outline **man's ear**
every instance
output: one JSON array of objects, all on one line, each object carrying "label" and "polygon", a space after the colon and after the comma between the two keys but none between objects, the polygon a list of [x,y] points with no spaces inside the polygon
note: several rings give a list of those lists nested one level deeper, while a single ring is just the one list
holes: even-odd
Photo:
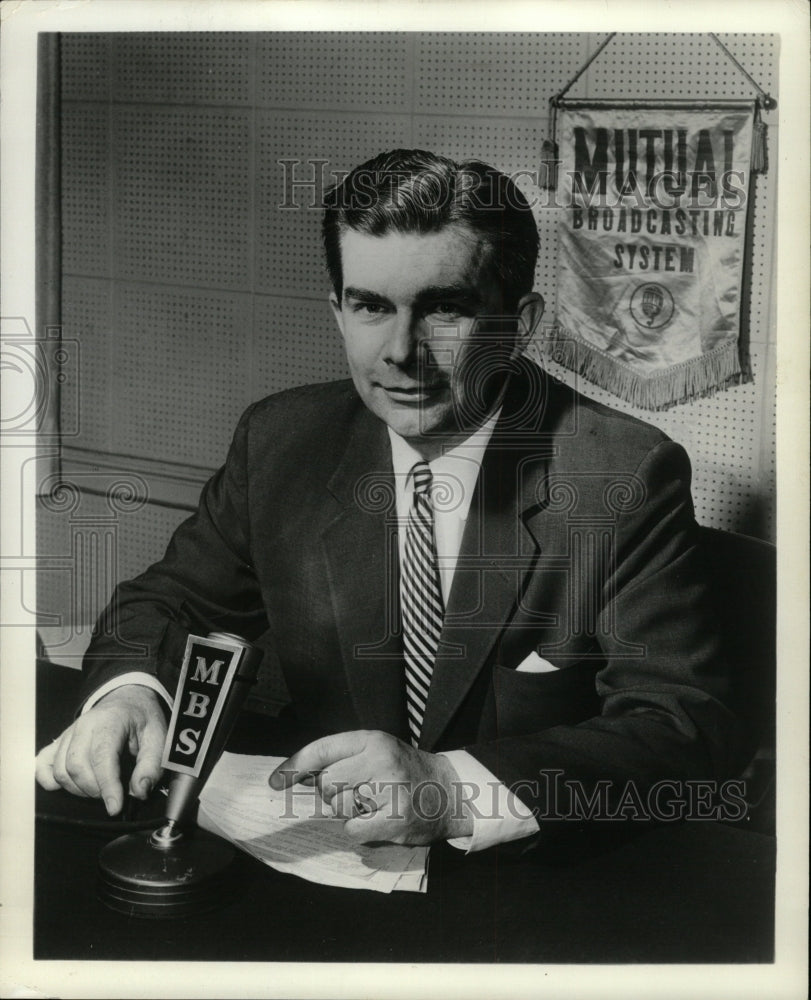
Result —
[{"label": "man's ear", "polygon": [[344,317],[339,299],[334,292],[329,295],[329,301],[333,314],[342,336],[344,336]]},{"label": "man's ear", "polygon": [[516,341],[517,353],[522,353],[538,330],[543,316],[545,305],[543,297],[538,292],[532,292],[523,296],[519,301],[517,309],[518,323],[518,328]]}]

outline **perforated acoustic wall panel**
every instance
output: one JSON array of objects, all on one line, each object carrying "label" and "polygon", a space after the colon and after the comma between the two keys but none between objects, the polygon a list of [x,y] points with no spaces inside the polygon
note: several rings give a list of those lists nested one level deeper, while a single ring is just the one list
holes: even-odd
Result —
[{"label": "perforated acoustic wall panel", "polygon": [[750,277],[746,287],[750,335],[753,339],[761,341],[773,340],[776,332],[773,325],[773,311],[771,295],[774,263],[775,213],[777,193],[777,129],[770,130],[769,153],[772,167],[766,175],[757,175],[752,186],[752,234],[751,249],[747,263],[750,270]]},{"label": "perforated acoustic wall panel", "polygon": [[753,460],[759,448],[764,426],[770,424],[770,415],[762,412],[764,393],[757,387],[768,378],[770,345],[758,344],[752,345],[752,364],[755,381],[695,402],[690,406],[694,418],[685,422],[680,408],[654,413],[644,413],[617,399],[610,393],[579,378],[550,359],[545,360],[546,367],[556,378],[573,385],[587,396],[614,408],[636,415],[659,427],[674,440],[683,445],[690,456],[693,468],[693,494],[697,517],[700,523],[762,537],[772,537],[774,529],[774,512],[770,497],[773,484],[773,466]]},{"label": "perforated acoustic wall panel", "polygon": [[[603,95],[617,97],[676,98],[690,96],[713,97],[754,97],[757,93],[709,35],[678,33],[645,34],[629,33],[616,35],[605,52],[605,58],[598,58],[587,71],[583,96]],[[774,36],[747,36],[721,33],[719,37],[763,89],[774,95],[777,91],[776,69],[779,40]]]},{"label": "perforated acoustic wall panel", "polygon": [[291,32],[256,36],[256,100],[258,106],[271,108],[349,110],[358,111],[411,112],[412,76],[414,34],[366,32],[360,45],[358,34],[341,32],[319,33]]},{"label": "perforated acoustic wall panel", "polygon": [[295,385],[339,379],[348,377],[348,369],[339,331],[326,300],[313,300],[260,295],[255,299],[254,394],[257,398]]},{"label": "perforated acoustic wall panel", "polygon": [[[185,288],[168,288],[120,283],[115,295],[114,396],[118,417],[111,428],[116,453],[142,454],[144,439],[158,446],[158,455],[171,462],[211,468],[221,463],[237,419],[246,401],[251,361],[251,303],[249,295]],[[216,377],[211,367],[216,358]]]},{"label": "perforated acoustic wall panel", "polygon": [[62,200],[63,266],[66,274],[107,276],[110,259],[110,175],[108,167],[109,134],[108,129],[108,109],[103,106],[66,103],[61,119],[63,194]]},{"label": "perforated acoustic wall panel", "polygon": [[115,267],[118,277],[204,287],[247,288],[250,282],[248,112],[232,110],[127,107],[114,108],[112,141],[115,200]]},{"label": "perforated acoustic wall panel", "polygon": [[519,116],[538,119],[547,117],[549,98],[562,89],[586,58],[589,41],[587,34],[523,33],[471,33],[422,34],[417,37],[415,76],[415,111],[460,116],[472,115]]},{"label": "perforated acoustic wall panel", "polygon": [[284,113],[262,112],[257,115],[257,191],[256,278],[257,290],[273,294],[325,297],[329,288],[323,264],[320,236],[321,213],[318,209],[324,191],[342,172],[384,150],[410,145],[410,120],[406,115]]},{"label": "perforated acoustic wall panel", "polygon": [[[388,147],[419,145],[456,157],[479,157],[519,176],[519,185],[533,203],[543,242],[535,280],[554,314],[556,278],[556,217],[535,186],[542,140],[549,136],[548,99],[568,82],[605,37],[583,33],[301,33],[64,35],[62,39],[64,336],[82,341],[79,434],[65,442],[66,469],[74,456],[142,470],[154,499],[119,523],[117,575],[130,575],[156,557],[183,514],[163,503],[188,505],[195,489],[174,499],[166,468],[197,486],[222,461],[238,415],[254,398],[298,384],[346,376],[342,347],[325,299],[329,290],[321,255],[319,197],[333,175]],[[771,299],[777,131],[770,120],[768,147],[772,170],[755,183],[747,325],[756,382],[661,414],[639,414],[685,444],[693,459],[697,510],[703,523],[769,536],[773,529],[774,429],[774,358]],[[618,35],[572,90],[572,96],[742,97],[754,93],[708,35]],[[778,38],[723,34],[723,40],[765,89],[777,96]],[[87,617],[88,609],[67,611],[53,572],[40,594],[40,606]],[[56,522],[69,514],[49,511],[42,541],[52,545]],[[580,389],[626,411],[623,403],[582,382]],[[272,678],[259,693],[266,698],[283,697],[283,687]]]},{"label": "perforated acoustic wall panel", "polygon": [[122,33],[112,37],[112,95],[114,101],[174,105],[237,105],[246,106],[250,103],[253,75],[250,54],[252,42],[248,34],[211,33]]},{"label": "perforated acoustic wall panel", "polygon": [[473,117],[462,120],[448,115],[427,116],[416,115],[414,125],[414,140],[416,145],[456,159],[481,159],[514,176],[521,191],[532,201],[537,193],[537,176],[540,144],[545,136],[545,128],[539,120],[515,118],[485,118]]},{"label": "perforated acoustic wall panel", "polygon": [[114,35],[77,33],[61,36],[60,45],[62,62],[61,95],[63,102],[86,101],[101,101],[106,103],[110,98],[111,78],[111,53]]},{"label": "perforated acoustic wall panel", "polygon": [[91,627],[106,604],[117,580],[132,578],[161,556],[173,531],[188,516],[188,512],[152,504],[145,508],[136,504],[130,511],[112,507],[104,496],[82,491],[77,497],[66,499],[59,495],[54,501],[41,500],[37,520],[38,575],[37,601],[40,617],[38,636],[48,655],[56,661],[77,668],[90,637]]},{"label": "perforated acoustic wall panel", "polygon": [[[112,287],[110,282],[104,279],[65,275],[63,279],[63,300],[62,319],[65,335],[78,342],[80,389],[78,395],[64,394],[60,398],[62,409],[62,427],[78,429],[77,436],[62,440],[65,446],[77,445],[104,453],[113,451],[109,415],[111,411],[110,389],[114,370],[113,364],[114,330],[111,312]],[[77,405],[79,413],[72,412]]]}]

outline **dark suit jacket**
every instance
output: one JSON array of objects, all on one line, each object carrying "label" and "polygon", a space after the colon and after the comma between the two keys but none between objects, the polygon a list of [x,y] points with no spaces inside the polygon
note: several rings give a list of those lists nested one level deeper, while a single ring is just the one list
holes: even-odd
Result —
[{"label": "dark suit jacket", "polygon": [[[630,779],[641,789],[662,778],[727,776],[736,764],[736,723],[724,705],[727,683],[689,491],[690,466],[683,449],[649,426],[586,399],[525,362],[511,380],[502,413],[485,455],[461,548],[424,720],[421,745],[426,751],[465,747],[531,806],[550,811],[541,770],[559,770],[588,789],[606,778],[619,793]],[[396,524],[390,450],[386,427],[366,409],[349,381],[293,389],[253,404],[238,425],[228,459],[203,490],[199,510],[176,531],[163,560],[118,589],[88,653],[86,694],[118,672],[146,668],[173,690],[187,631],[225,630],[272,643],[301,722],[311,734],[373,727],[405,738],[404,670],[399,635]],[[560,669],[553,673],[519,673],[514,668],[533,650]]]}]

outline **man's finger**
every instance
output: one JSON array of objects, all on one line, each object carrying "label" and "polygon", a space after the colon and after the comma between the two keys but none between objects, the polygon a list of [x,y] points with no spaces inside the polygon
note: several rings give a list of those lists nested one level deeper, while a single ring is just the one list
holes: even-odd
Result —
[{"label": "man's finger", "polygon": [[162,769],[161,764],[166,737],[166,726],[161,713],[158,717],[148,719],[139,735],[138,748],[135,766],[130,781],[130,791],[133,796],[144,799],[148,796],[151,790],[157,783],[161,775]]},{"label": "man's finger", "polygon": [[322,799],[329,805],[335,796],[355,786],[359,781],[368,779],[367,769],[360,770],[359,766],[362,759],[357,754],[353,756],[339,760],[319,773],[315,782]]},{"label": "man's finger", "polygon": [[351,731],[328,736],[313,742],[304,747],[278,766],[270,776],[269,781],[271,787],[276,790],[281,790],[303,780],[305,776],[320,771],[338,761],[361,752],[365,748],[367,735],[364,731]]},{"label": "man's finger", "polygon": [[108,814],[112,816],[120,812],[123,805],[124,793],[120,775],[120,754],[123,747],[123,741],[117,741],[108,733],[102,733],[92,744],[89,754],[90,762],[98,787],[99,795],[103,800]]},{"label": "man's finger", "polygon": [[355,816],[357,812],[354,796],[353,789],[348,788],[334,795],[330,803],[333,814],[340,819],[349,820]]},{"label": "man's finger", "polygon": [[53,761],[53,776],[59,787],[79,797],[87,797],[87,793],[76,783],[68,770],[68,756],[74,741],[75,735],[75,730],[71,727],[62,734],[56,747],[56,751]]},{"label": "man's finger", "polygon": [[53,791],[59,789],[60,785],[54,776],[54,765],[59,739],[57,739],[42,749],[36,757],[35,766],[35,775],[37,783],[43,788],[49,791]]}]

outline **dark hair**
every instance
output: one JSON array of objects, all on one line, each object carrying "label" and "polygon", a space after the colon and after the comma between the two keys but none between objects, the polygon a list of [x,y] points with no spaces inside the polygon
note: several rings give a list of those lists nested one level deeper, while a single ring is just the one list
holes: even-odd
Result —
[{"label": "dark hair", "polygon": [[328,272],[335,292],[340,299],[343,289],[340,237],[347,228],[372,235],[383,235],[391,231],[422,234],[436,232],[453,223],[465,224],[485,240],[501,291],[501,305],[507,311],[514,310],[521,296],[532,290],[539,243],[537,227],[528,202],[512,180],[495,168],[476,160],[459,162],[419,149],[396,149],[379,155],[355,168],[326,193],[322,232]]}]

